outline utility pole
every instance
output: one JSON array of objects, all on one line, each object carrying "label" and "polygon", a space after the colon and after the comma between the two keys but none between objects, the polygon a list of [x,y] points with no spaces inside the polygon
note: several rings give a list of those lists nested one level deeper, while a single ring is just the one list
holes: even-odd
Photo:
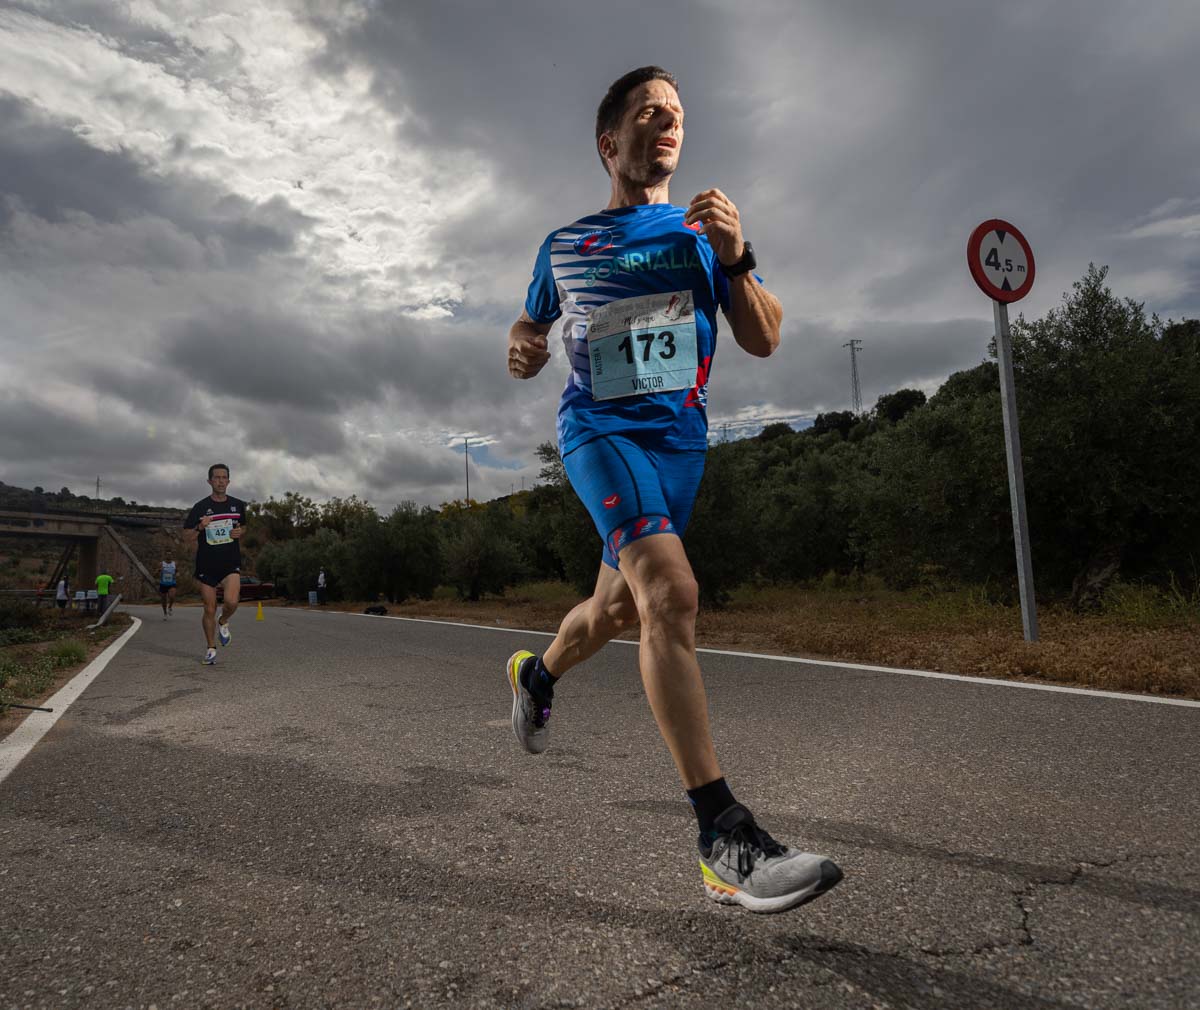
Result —
[{"label": "utility pole", "polygon": [[464,466],[466,478],[466,501],[469,507],[470,496],[469,489],[469,438],[464,437]]},{"label": "utility pole", "polygon": [[853,412],[857,415],[862,415],[861,392],[856,360],[856,352],[862,341],[858,339],[852,339],[847,343],[841,346],[850,348],[852,397]]},{"label": "utility pole", "polygon": [[101,481],[100,476],[97,476],[96,483],[96,497],[98,501],[100,497]]}]

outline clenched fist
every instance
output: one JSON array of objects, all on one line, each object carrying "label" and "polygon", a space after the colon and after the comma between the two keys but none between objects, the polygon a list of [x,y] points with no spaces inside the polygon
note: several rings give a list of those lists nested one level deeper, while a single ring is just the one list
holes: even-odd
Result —
[{"label": "clenched fist", "polygon": [[536,376],[550,359],[550,355],[545,334],[539,331],[538,325],[523,319],[517,321],[510,330],[508,349],[508,371],[513,378],[528,379]]}]

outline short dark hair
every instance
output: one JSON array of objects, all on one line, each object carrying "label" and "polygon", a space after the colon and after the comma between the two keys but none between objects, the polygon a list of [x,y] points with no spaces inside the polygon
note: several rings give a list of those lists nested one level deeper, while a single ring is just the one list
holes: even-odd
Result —
[{"label": "short dark hair", "polygon": [[230,472],[229,467],[223,463],[213,463],[208,470],[208,479],[211,480],[216,469],[225,469],[228,476]]},{"label": "short dark hair", "polygon": [[[661,80],[671,85],[678,93],[679,89],[676,77],[661,67],[652,65],[635,69],[625,74],[612,84],[598,107],[595,130],[595,139],[599,155],[599,139],[602,135],[618,127],[625,110],[628,94],[639,86],[653,80]],[[607,173],[609,167],[601,154],[601,160]]]}]

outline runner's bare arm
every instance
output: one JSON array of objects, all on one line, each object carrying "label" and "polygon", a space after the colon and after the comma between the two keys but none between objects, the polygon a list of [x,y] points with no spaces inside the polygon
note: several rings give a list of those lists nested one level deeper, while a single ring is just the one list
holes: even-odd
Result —
[{"label": "runner's bare arm", "polygon": [[211,521],[211,516],[204,516],[199,519],[198,526],[189,529],[185,528],[183,532],[183,536],[184,542],[192,546],[197,544],[200,531],[205,530]]},{"label": "runner's bare arm", "polygon": [[[779,346],[782,307],[778,299],[767,291],[747,272],[729,280],[731,306],[726,315],[738,344],[749,353],[761,357],[769,356]],[[744,250],[744,238],[737,206],[720,189],[712,188],[693,196],[683,222],[690,227],[698,225],[708,239],[720,263],[733,264],[741,258]]]},{"label": "runner's bare arm", "polygon": [[766,358],[778,348],[781,339],[780,326],[783,314],[781,303],[748,272],[730,280],[730,310],[726,315],[737,343],[750,354]]},{"label": "runner's bare arm", "polygon": [[536,376],[550,359],[546,336],[550,329],[550,324],[535,323],[524,310],[520,318],[510,327],[508,342],[508,371],[513,378],[528,379]]}]

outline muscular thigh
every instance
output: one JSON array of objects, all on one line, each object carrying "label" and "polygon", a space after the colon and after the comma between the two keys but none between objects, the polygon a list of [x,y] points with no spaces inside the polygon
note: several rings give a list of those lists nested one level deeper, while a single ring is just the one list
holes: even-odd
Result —
[{"label": "muscular thigh", "polygon": [[197,582],[199,589],[202,601],[206,609],[211,610],[215,609],[217,602],[216,588],[203,582]]},{"label": "muscular thigh", "polygon": [[226,603],[233,604],[238,604],[240,597],[240,587],[241,583],[240,574],[236,572],[228,575],[222,580],[223,599]]}]

